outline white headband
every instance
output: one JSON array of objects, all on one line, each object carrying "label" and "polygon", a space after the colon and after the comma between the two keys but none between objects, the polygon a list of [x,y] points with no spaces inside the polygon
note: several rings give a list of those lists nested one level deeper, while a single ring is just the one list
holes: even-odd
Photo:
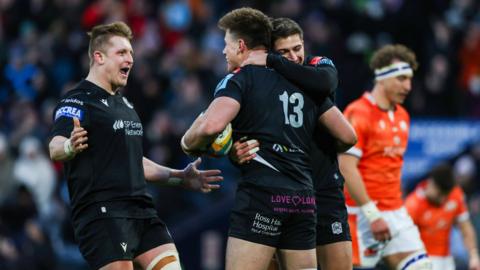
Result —
[{"label": "white headband", "polygon": [[387,66],[379,69],[375,69],[375,78],[377,81],[385,79],[402,75],[413,76],[413,71],[411,67],[408,63],[404,62],[397,62]]}]

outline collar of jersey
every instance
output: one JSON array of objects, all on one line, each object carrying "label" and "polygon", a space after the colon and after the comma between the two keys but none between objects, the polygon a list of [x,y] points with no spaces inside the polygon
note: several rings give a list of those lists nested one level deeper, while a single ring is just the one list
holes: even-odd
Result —
[{"label": "collar of jersey", "polygon": [[[110,97],[111,95],[105,90],[99,86],[89,81],[84,79],[84,80],[80,82],[79,87],[80,89],[84,89],[88,91],[90,91],[94,94],[99,96],[100,97]],[[117,93],[118,95],[118,92]]]}]

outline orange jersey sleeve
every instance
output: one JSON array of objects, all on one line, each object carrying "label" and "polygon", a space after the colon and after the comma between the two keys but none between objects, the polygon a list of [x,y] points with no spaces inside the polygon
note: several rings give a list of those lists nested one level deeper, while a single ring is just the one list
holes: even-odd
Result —
[{"label": "orange jersey sleeve", "polygon": [[406,207],[415,223],[419,229],[422,240],[424,243],[428,254],[432,256],[446,256],[450,255],[449,245],[450,239],[449,239],[452,226],[458,221],[464,221],[468,219],[468,210],[464,198],[464,194],[460,187],[455,187],[442,205],[434,205],[427,200],[424,189],[426,183],[422,183],[406,198]]},{"label": "orange jersey sleeve", "polygon": [[[389,111],[382,110],[378,107],[370,94],[366,93],[359,99],[350,104],[344,112],[345,116],[355,129],[358,139],[358,143],[346,153],[359,157],[358,168],[361,174],[369,196],[376,202],[379,209],[384,210],[394,210],[400,208],[403,203],[401,195],[401,170],[403,163],[403,158],[407,145],[410,118],[404,107],[397,105],[395,110]],[[351,206],[356,205],[347,190],[346,195],[347,204]]]}]

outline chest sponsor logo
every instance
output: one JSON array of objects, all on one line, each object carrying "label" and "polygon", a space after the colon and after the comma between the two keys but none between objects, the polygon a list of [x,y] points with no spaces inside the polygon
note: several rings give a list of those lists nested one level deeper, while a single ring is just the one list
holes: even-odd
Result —
[{"label": "chest sponsor logo", "polygon": [[275,152],[286,153],[304,153],[304,151],[300,149],[295,147],[293,148],[283,145],[275,143],[276,144],[273,144],[272,148]]},{"label": "chest sponsor logo", "polygon": [[128,107],[131,109],[133,109],[134,108],[132,104],[126,99],[128,98],[123,97],[122,98],[124,102],[127,106]]},{"label": "chest sponsor logo", "polygon": [[55,113],[55,121],[60,117],[65,116],[63,117],[75,118],[73,117],[80,119],[78,120],[82,120],[83,118],[84,112],[80,109],[75,107],[67,106],[62,106],[64,107],[60,107]]},{"label": "chest sponsor logo", "polygon": [[113,129],[116,133],[119,130],[124,130],[126,136],[143,136],[143,127],[141,123],[136,121],[118,120],[116,120],[113,125]]},{"label": "chest sponsor logo", "polygon": [[335,222],[331,224],[332,232],[333,234],[338,235],[342,233],[343,232],[342,225],[339,221]]}]

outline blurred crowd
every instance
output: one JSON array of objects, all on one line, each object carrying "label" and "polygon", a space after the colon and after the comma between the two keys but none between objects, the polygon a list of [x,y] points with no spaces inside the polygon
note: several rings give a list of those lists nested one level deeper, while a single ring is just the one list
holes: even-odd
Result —
[{"label": "blurred crowd", "polygon": [[[180,151],[179,138],[211,99],[216,84],[225,74],[226,66],[222,50],[224,45],[223,34],[216,26],[217,19],[231,9],[243,6],[255,7],[274,17],[289,17],[299,22],[304,29],[306,52],[332,58],[339,71],[338,105],[342,108],[372,85],[372,75],[368,67],[368,59],[374,50],[387,43],[402,43],[412,48],[419,58],[420,66],[414,81],[414,89],[405,104],[413,117],[461,117],[472,118],[480,116],[480,3],[473,0],[435,1],[379,0],[330,0],[312,1],[290,0],[249,1],[174,0],[155,1],[151,0],[0,0],[0,264],[3,269],[52,269],[52,262],[68,265],[83,264],[74,242],[69,222],[68,193],[61,165],[49,160],[47,150],[54,106],[61,95],[88,74],[88,37],[85,33],[96,24],[117,21],[127,21],[134,33],[135,63],[127,85],[122,91],[134,105],[146,130],[144,149],[146,156],[158,163],[181,169],[191,160]],[[205,206],[233,197],[236,173],[226,160],[206,159],[203,166],[223,168],[226,180],[220,192],[208,196],[174,189],[152,186],[150,190],[158,204],[159,215],[172,227],[193,212],[206,211]],[[460,161],[458,170],[479,171],[480,146],[465,155],[471,161]],[[480,198],[471,208],[480,217]],[[175,202],[175,207],[161,207],[164,201]],[[470,181],[475,183],[480,175],[474,173]],[[469,194],[479,192],[476,185]]]}]

